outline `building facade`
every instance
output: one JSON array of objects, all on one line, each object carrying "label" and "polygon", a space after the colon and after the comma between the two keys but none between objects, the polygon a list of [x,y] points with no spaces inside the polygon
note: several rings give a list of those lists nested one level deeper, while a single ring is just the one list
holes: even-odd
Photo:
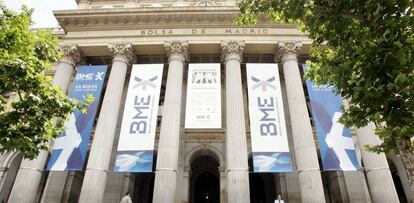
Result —
[{"label": "building facade", "polygon": [[[83,170],[78,172],[56,171],[44,171],[50,152],[42,152],[34,161],[25,160],[19,153],[11,153],[0,156],[0,196],[2,202],[119,202],[126,192],[130,192],[133,202],[142,203],[195,202],[251,202],[255,203],[272,202],[277,194],[281,194],[285,202],[414,202],[414,196],[410,189],[400,158],[394,155],[375,154],[365,151],[364,145],[373,145],[381,142],[374,134],[374,125],[352,130],[358,158],[363,167],[363,171],[347,172],[327,172],[321,170],[319,150],[310,108],[308,95],[299,65],[305,62],[311,41],[292,24],[272,24],[260,19],[255,27],[239,27],[234,24],[234,17],[239,13],[234,0],[205,1],[99,0],[79,0],[77,10],[54,11],[61,28],[54,30],[61,43],[64,56],[50,73],[53,77],[53,83],[67,93],[78,65],[109,65],[108,74],[105,80],[104,89],[95,120],[86,163]],[[293,173],[253,173],[252,168],[252,157],[246,77],[246,63],[278,63],[290,153],[293,157]],[[154,154],[153,173],[115,173],[113,169],[132,64],[164,64]],[[221,63],[221,129],[186,129],[184,125],[186,101],[188,67],[189,63]]]}]

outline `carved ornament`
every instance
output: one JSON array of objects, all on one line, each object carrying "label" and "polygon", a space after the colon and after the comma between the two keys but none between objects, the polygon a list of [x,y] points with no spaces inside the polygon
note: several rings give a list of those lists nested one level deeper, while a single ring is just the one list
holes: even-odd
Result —
[{"label": "carved ornament", "polygon": [[192,132],[190,133],[186,133],[186,142],[189,143],[220,143],[224,142],[224,132],[215,132],[217,133],[212,132],[204,133],[200,132],[198,133]]},{"label": "carved ornament", "polygon": [[63,55],[60,61],[61,62],[67,63],[75,67],[82,59],[81,55],[81,51],[78,45],[62,45],[60,49],[62,51]]},{"label": "carved ornament", "polygon": [[297,58],[296,56],[299,52],[302,46],[302,43],[299,41],[290,41],[288,42],[278,42],[277,47],[276,54],[275,58],[280,59],[282,63],[283,62],[291,57],[295,57],[293,58],[297,60]]},{"label": "carved ornament", "polygon": [[242,57],[242,54],[245,47],[245,42],[243,41],[223,41],[221,42],[222,54],[222,61],[232,60],[236,60],[241,61]]},{"label": "carved ornament", "polygon": [[169,60],[169,61],[174,60],[179,60],[183,62],[188,61],[189,56],[188,55],[188,41],[166,41],[164,44],[164,48],[166,49]]},{"label": "carved ornament", "polygon": [[122,43],[112,44],[112,43],[108,45],[108,48],[113,55],[113,61],[120,61],[125,63],[128,64],[131,62],[134,56],[133,48],[131,43]]}]

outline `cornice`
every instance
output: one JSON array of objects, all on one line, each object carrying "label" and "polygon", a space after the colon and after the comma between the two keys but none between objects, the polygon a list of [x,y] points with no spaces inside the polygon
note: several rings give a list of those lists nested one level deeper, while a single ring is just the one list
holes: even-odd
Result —
[{"label": "cornice", "polygon": [[[239,9],[235,7],[174,7],[172,8],[124,8],[102,9],[88,9],[64,10],[54,11],[54,14],[62,28],[67,32],[76,31],[105,30],[150,28],[154,29],[161,28],[176,28],[178,23],[182,28],[191,27],[215,27],[225,25],[234,26],[234,17],[239,13]],[[265,21],[264,17],[259,19],[257,26],[264,27],[273,27],[276,25]],[[278,27],[297,28],[292,24],[279,24]]]}]

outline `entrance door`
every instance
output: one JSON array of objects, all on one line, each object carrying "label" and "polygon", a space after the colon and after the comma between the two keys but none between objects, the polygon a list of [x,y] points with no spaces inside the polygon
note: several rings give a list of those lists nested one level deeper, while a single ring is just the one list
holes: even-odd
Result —
[{"label": "entrance door", "polygon": [[194,160],[191,166],[191,178],[190,197],[191,203],[220,203],[220,186],[219,181],[218,162],[211,157],[207,156],[201,156]]},{"label": "entrance door", "polygon": [[214,175],[207,172],[200,174],[197,178],[195,182],[194,194],[195,194],[194,202],[199,203],[214,203],[219,202],[219,187],[218,189],[219,183],[218,178]]}]

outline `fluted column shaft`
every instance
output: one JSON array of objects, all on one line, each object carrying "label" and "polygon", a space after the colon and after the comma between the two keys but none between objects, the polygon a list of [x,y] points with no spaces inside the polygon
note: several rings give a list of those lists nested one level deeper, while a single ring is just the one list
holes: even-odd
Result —
[{"label": "fluted column shaft", "polygon": [[373,146],[380,144],[380,140],[378,136],[374,132],[375,126],[373,123],[369,123],[366,127],[360,128],[356,130],[358,144],[361,150],[361,157],[363,161],[365,172],[372,201],[375,202],[399,202],[398,196],[393,181],[386,158],[384,153],[377,154],[375,153],[369,152],[365,149],[365,145]]},{"label": "fluted column shaft", "polygon": [[120,44],[110,44],[108,47],[114,55],[111,72],[109,77],[105,94],[96,128],[84,178],[79,202],[84,203],[98,203],[103,202],[104,193],[106,184],[110,160],[115,134],[116,127],[118,122],[119,113],[127,69],[127,66],[133,57],[132,46],[128,43],[122,43]]},{"label": "fluted column shaft", "polygon": [[226,84],[226,144],[227,184],[228,202],[233,203],[246,203],[250,202],[248,166],[245,122],[241,76],[241,68],[240,64],[242,57],[242,53],[245,46],[244,42],[230,41],[221,43],[222,53],[225,64]]},{"label": "fluted column shaft", "polygon": [[323,186],[318,161],[318,157],[307,107],[302,83],[302,79],[299,70],[296,52],[300,49],[301,45],[300,43],[292,42],[280,42],[278,45],[279,53],[282,58],[284,76],[285,80],[288,103],[291,121],[295,156],[296,162],[300,183],[302,201],[304,202],[321,203],[325,201]]},{"label": "fluted column shaft", "polygon": [[177,173],[178,163],[180,130],[182,98],[182,91],[184,64],[188,56],[188,42],[176,41],[171,42],[166,42],[165,47],[169,56],[169,65],[167,82],[163,110],[158,150],[158,154],[154,186],[153,201],[155,203],[174,203],[176,198]]},{"label": "fluted column shaft", "polygon": [[[23,159],[21,164],[17,175],[8,201],[11,202],[28,203],[35,202],[38,189],[48,156],[48,151],[40,151],[40,152],[36,159],[33,160]],[[65,45],[61,47],[62,53],[63,51],[63,56],[59,63],[52,81],[53,85],[60,87],[62,92],[66,94],[70,82],[77,64],[80,61],[81,57],[80,51],[77,45]]]}]

